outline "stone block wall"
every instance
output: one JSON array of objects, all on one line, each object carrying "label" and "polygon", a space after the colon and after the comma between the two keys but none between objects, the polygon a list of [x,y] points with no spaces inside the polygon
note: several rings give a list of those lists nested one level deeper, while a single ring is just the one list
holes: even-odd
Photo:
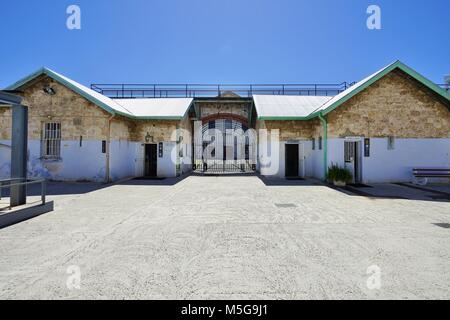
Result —
[{"label": "stone block wall", "polygon": [[401,71],[393,71],[327,115],[329,126],[329,138],[335,138],[349,136],[382,137],[393,136],[397,138],[450,138],[450,111],[430,90],[425,88],[415,80],[411,79]]}]

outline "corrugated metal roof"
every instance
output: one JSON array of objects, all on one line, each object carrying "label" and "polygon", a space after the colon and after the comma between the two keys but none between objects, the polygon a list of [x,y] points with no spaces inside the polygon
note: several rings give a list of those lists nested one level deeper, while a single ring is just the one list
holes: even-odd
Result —
[{"label": "corrugated metal roof", "polygon": [[264,120],[290,118],[294,119],[297,118],[305,118],[309,116],[318,108],[334,97],[330,96],[298,96],[276,95],[254,95],[253,97],[258,117],[258,119]]},{"label": "corrugated metal roof", "polygon": [[117,103],[131,112],[135,117],[144,118],[180,119],[184,117],[193,101],[193,98],[138,98],[134,99],[112,99]]},{"label": "corrugated metal roof", "polygon": [[91,89],[48,68],[42,68],[36,72],[18,81],[6,89],[9,90],[15,90],[23,86],[34,79],[44,74],[48,76],[76,92],[85,98],[111,114],[117,114],[131,118],[146,119],[168,119],[177,120],[183,118],[192,102],[192,98],[144,99],[112,99],[101,94]]}]

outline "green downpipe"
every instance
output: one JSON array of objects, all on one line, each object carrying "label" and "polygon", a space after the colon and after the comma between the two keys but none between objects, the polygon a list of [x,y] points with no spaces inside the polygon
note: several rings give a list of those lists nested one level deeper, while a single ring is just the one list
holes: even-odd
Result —
[{"label": "green downpipe", "polygon": [[319,113],[319,119],[321,120],[323,127],[323,138],[324,166],[324,181],[326,181],[328,173],[328,157],[327,153],[328,141],[327,130],[328,132],[328,126],[326,118],[324,117],[322,113]]}]

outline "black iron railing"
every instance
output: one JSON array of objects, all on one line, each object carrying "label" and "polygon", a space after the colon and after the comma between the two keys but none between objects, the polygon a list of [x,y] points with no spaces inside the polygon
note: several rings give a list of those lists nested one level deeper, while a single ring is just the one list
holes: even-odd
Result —
[{"label": "black iron railing", "polygon": [[[251,98],[254,94],[281,95],[300,95],[323,96],[334,96],[354,85],[355,83],[344,82],[339,84],[220,84],[128,84],[92,84],[90,88],[110,98],[171,98],[190,97],[194,98],[211,97],[236,97]],[[439,84],[437,85],[449,91],[449,86],[445,84]]]},{"label": "black iron railing", "polygon": [[339,84],[224,84],[220,85],[208,84],[92,84],[90,88],[110,98],[157,98],[190,97],[194,98],[209,97],[238,97],[251,98],[254,94],[283,95],[301,95],[324,96],[334,96],[350,87],[353,83],[344,82]]}]

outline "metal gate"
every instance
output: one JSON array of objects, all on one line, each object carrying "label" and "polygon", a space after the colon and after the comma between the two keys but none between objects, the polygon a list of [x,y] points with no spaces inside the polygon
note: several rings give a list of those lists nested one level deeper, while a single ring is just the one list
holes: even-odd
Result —
[{"label": "metal gate", "polygon": [[236,173],[251,173],[256,171],[256,137],[253,131],[249,129],[240,122],[232,119],[219,119],[203,124],[200,122],[196,123],[195,129],[194,146],[194,171],[198,172],[215,174]]}]

